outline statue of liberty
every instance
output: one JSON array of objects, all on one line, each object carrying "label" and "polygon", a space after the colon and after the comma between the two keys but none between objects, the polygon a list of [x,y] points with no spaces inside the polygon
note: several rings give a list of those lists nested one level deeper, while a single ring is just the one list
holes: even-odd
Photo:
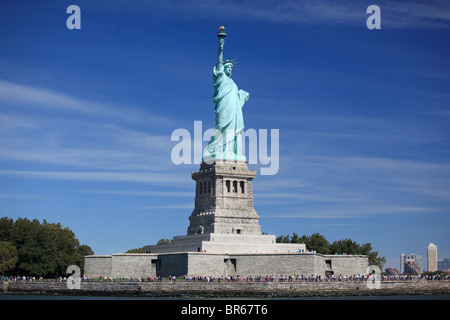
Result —
[{"label": "statue of liberty", "polygon": [[224,27],[220,27],[220,32],[218,33],[219,43],[217,62],[213,69],[214,93],[212,101],[215,103],[215,128],[210,141],[204,152],[203,157],[204,161],[225,160],[245,161],[246,159],[243,153],[242,142],[242,134],[244,127],[242,108],[249,98],[249,93],[239,89],[231,77],[232,71],[234,64],[234,60],[223,60],[223,49],[226,35]]}]

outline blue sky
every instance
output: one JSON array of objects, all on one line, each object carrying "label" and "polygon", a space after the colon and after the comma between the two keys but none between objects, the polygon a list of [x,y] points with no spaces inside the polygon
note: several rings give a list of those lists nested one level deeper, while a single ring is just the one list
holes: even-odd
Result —
[{"label": "blue sky", "polygon": [[[199,165],[174,165],[171,160],[171,133],[182,127],[193,133],[194,121],[201,121],[204,129],[214,127],[212,72],[217,53],[217,32],[220,25],[226,26],[225,57],[239,58],[232,75],[239,88],[249,92],[251,97],[243,109],[246,129],[280,129],[279,172],[275,175],[258,175],[253,184],[255,203],[263,232],[277,235],[322,233],[330,242],[348,237],[359,243],[369,243],[389,260],[385,267],[398,267],[401,253],[422,253],[426,267],[426,247],[431,241],[438,246],[439,259],[449,257],[450,171],[450,45],[450,4],[440,1],[215,1],[84,1],[21,1],[3,0],[0,5],[0,201],[1,215],[59,222],[73,230],[81,243],[90,245],[96,254],[118,253],[186,233],[194,202],[194,184],[190,175]],[[66,8],[73,3],[81,8],[81,30],[68,30]],[[373,3],[381,8],[381,30],[368,30],[366,8]],[[260,164],[249,166],[260,173]]]}]

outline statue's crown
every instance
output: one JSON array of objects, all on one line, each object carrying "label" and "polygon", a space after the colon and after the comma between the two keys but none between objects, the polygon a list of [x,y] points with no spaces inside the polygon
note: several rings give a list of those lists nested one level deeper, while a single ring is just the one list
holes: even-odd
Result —
[{"label": "statue's crown", "polygon": [[224,66],[228,64],[230,64],[234,66],[237,62],[236,60],[238,59],[228,59],[224,61],[223,64]]}]

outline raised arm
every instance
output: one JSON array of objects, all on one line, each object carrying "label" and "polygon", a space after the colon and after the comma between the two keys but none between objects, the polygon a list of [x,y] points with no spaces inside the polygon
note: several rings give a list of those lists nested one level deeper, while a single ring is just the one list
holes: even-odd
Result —
[{"label": "raised arm", "polygon": [[223,64],[223,49],[225,40],[224,37],[219,37],[219,45],[218,54],[217,58],[216,69],[220,69]]}]

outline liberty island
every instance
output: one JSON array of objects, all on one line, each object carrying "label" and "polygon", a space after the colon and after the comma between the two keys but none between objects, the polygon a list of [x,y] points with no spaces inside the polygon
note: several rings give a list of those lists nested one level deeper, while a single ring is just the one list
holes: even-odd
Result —
[{"label": "liberty island", "polygon": [[243,106],[249,101],[249,93],[239,88],[231,77],[235,60],[224,60],[223,56],[226,33],[223,26],[218,33],[219,47],[216,63],[213,69],[213,84],[214,92],[212,101],[215,105],[215,127],[210,141],[205,151],[198,171],[190,174],[195,183],[195,199],[194,208],[190,216],[186,235],[174,236],[171,244],[159,245],[147,245],[143,254],[86,255],[84,277],[133,277],[138,278],[180,276],[186,277],[204,275],[216,277],[225,276],[280,275],[309,275],[358,274],[363,275],[368,272],[368,257],[364,255],[327,255],[308,251],[304,243],[277,243],[275,235],[262,234],[258,215],[254,207],[254,202],[252,181],[256,176],[256,171],[249,170],[242,146],[242,134],[244,127]]}]

